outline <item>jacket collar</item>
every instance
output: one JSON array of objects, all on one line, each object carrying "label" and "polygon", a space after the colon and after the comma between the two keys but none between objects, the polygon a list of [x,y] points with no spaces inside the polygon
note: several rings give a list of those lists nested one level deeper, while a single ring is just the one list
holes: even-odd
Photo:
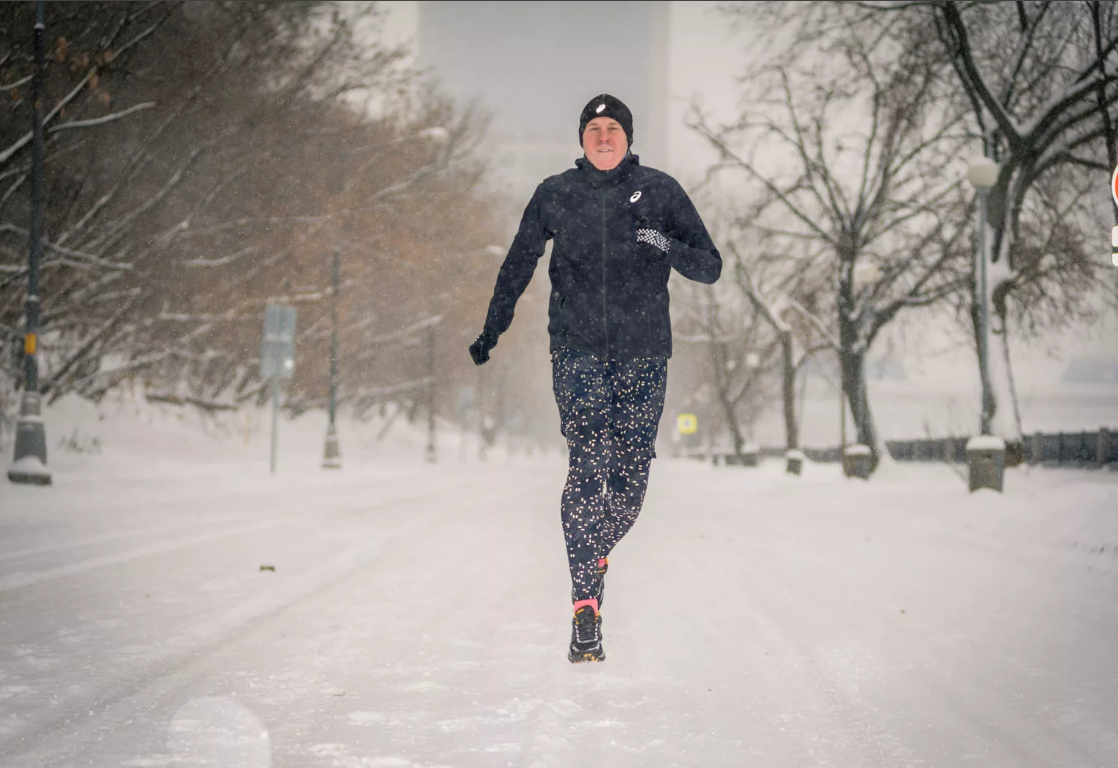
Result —
[{"label": "jacket collar", "polygon": [[639,166],[639,157],[629,152],[616,167],[608,171],[603,171],[594,167],[585,156],[579,157],[575,162],[576,167],[580,169],[582,177],[588,181],[591,186],[595,188],[608,185],[614,186],[629,175],[633,167]]}]

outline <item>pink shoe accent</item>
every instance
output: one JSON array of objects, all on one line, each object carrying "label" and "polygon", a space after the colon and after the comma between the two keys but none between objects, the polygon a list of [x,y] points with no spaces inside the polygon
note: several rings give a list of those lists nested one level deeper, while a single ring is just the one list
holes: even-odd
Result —
[{"label": "pink shoe accent", "polygon": [[602,558],[598,560],[597,565],[598,568],[601,568],[607,565],[608,561],[608,558]]},{"label": "pink shoe accent", "polygon": [[595,615],[597,615],[599,611],[598,600],[593,598],[574,602],[574,612],[577,613],[581,607],[590,606],[594,608]]}]

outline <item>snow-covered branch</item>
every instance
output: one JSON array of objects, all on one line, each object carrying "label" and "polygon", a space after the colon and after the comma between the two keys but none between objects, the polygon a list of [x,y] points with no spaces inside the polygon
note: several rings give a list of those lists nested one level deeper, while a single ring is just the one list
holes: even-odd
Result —
[{"label": "snow-covered branch", "polygon": [[51,127],[46,133],[51,134],[62,131],[99,126],[116,121],[136,112],[156,107],[156,102],[145,102],[115,113],[97,118],[82,120],[74,120]]},{"label": "snow-covered branch", "polygon": [[948,2],[939,6],[955,38],[956,51],[954,51],[971,88],[994,119],[1012,146],[1020,146],[1022,133],[1012,117],[994,95],[978,70],[975,62],[968,32],[959,10],[954,3]]},{"label": "snow-covered branch", "polygon": [[[128,271],[134,268],[131,264],[108,261],[91,254],[63,247],[44,238],[42,242],[45,249],[62,255],[77,262],[112,270]],[[15,234],[25,239],[30,237],[30,231],[9,223],[0,224],[0,233],[6,232]]]}]

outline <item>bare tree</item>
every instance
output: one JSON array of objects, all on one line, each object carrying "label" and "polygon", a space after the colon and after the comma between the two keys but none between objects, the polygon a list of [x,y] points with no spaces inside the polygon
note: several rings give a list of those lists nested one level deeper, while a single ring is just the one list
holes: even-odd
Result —
[{"label": "bare tree", "polygon": [[[760,248],[748,260],[739,251],[736,243],[732,242],[734,282],[776,334],[779,343],[781,362],[781,393],[787,452],[800,449],[800,427],[797,417],[796,382],[804,370],[804,366],[817,353],[828,349],[840,350],[840,343],[828,325],[807,307],[813,307],[823,300],[827,288],[825,284],[810,282],[813,275],[794,268],[799,259],[789,259],[789,251],[779,245],[777,254]],[[814,261],[816,257],[805,253],[803,260]]]},{"label": "bare tree", "polygon": [[795,268],[831,285],[844,389],[854,415],[858,442],[871,447],[875,465],[882,450],[867,398],[866,357],[875,338],[902,311],[943,301],[966,284],[966,230],[959,226],[964,199],[959,179],[942,171],[952,163],[959,141],[959,118],[940,88],[942,63],[927,54],[934,41],[912,26],[902,47],[888,38],[851,35],[836,41],[822,63],[803,60],[808,51],[793,44],[781,59],[743,77],[743,87],[764,88],[749,100],[754,106],[734,125],[715,129],[696,111],[690,126],[711,143],[722,159],[710,172],[740,171],[757,192],[758,202],[742,228],[753,228],[767,238],[815,244],[814,256],[797,263]]},{"label": "bare tree", "polygon": [[[426,355],[407,352],[413,336],[399,332],[442,315],[441,343],[465,346],[466,327],[446,311],[449,285],[466,292],[483,290],[482,262],[469,255],[493,242],[494,224],[478,184],[485,170],[472,156],[485,122],[472,112],[460,112],[402,67],[403,52],[377,43],[378,9],[330,3],[157,3],[54,3],[47,14],[53,59],[46,89],[53,122],[48,125],[48,210],[44,275],[44,387],[53,398],[72,391],[93,398],[136,376],[158,396],[178,394],[217,407],[262,396],[257,370],[262,309],[269,302],[293,303],[300,311],[299,350],[321,350],[332,300],[341,301],[342,391],[353,403],[413,398],[427,379]],[[0,133],[4,198],[0,198],[0,329],[8,339],[18,338],[24,274],[26,151],[21,143],[28,122],[16,114]],[[292,408],[313,407],[324,399],[328,355],[301,352],[291,392]],[[18,89],[27,58],[15,44],[0,57],[11,65],[0,73]],[[344,280],[338,298],[331,293],[329,266],[334,248],[341,248]],[[26,3],[7,14],[11,43],[30,15]],[[372,25],[372,32],[358,40],[360,24]],[[16,365],[4,361],[4,371],[15,379]]]},{"label": "bare tree", "polygon": [[[764,409],[769,397],[769,378],[766,373],[775,361],[779,348],[775,338],[758,319],[755,308],[727,283],[716,286],[687,285],[681,282],[675,285],[673,306],[677,313],[672,339],[684,347],[684,355],[695,354],[699,359],[698,369],[702,371],[704,383],[709,385],[722,425],[729,434],[735,456],[744,463],[746,443],[752,441],[752,425]],[[704,428],[709,441],[713,442],[717,429],[713,419],[707,418],[711,423]]]},{"label": "bare tree", "polygon": [[[1115,111],[1118,107],[1118,10],[1112,2],[1030,2],[971,3],[939,2],[815,3],[801,13],[798,40],[871,35],[897,39],[897,30],[929,25],[936,30],[940,57],[950,64],[956,99],[969,114],[970,155],[982,155],[1000,165],[997,181],[988,196],[988,278],[985,296],[974,279],[969,300],[963,306],[978,349],[982,306],[991,307],[989,370],[980,367],[984,392],[982,428],[1012,439],[1022,434],[1010,358],[1010,329],[1026,339],[1098,317],[1100,310],[1118,301],[1118,287],[1108,284],[1110,266],[1096,256],[1101,249],[1092,243],[1102,228],[1088,205],[1085,213],[1081,193],[1091,183],[1099,190],[1118,160]],[[775,16],[786,22],[791,12],[786,8]],[[1005,404],[1013,403],[1014,420]],[[1118,223],[1118,207],[1111,210]]]},{"label": "bare tree", "polygon": [[1072,230],[1090,223],[1065,218],[1061,213],[1078,210],[1085,186],[1073,179],[1087,170],[1101,189],[1115,163],[1114,126],[1118,104],[1118,11],[1113,4],[1028,2],[973,5],[945,1],[929,8],[937,33],[968,102],[984,155],[1000,164],[997,182],[989,192],[988,239],[991,245],[987,296],[975,295],[972,312],[977,327],[979,305],[991,306],[991,367],[983,387],[992,399],[987,407],[998,435],[1020,437],[1020,416],[1010,422],[1004,403],[1015,401],[1009,353],[1011,301],[1028,322],[1016,328],[1050,329],[1093,314],[1089,301],[1108,278],[1109,265],[1091,255],[1102,249],[1089,247]]}]

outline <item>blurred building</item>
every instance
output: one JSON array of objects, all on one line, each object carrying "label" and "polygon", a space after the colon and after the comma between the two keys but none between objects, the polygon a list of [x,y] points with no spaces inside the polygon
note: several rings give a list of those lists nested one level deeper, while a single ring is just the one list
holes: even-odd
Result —
[{"label": "blurred building", "polygon": [[569,168],[581,153],[578,141],[578,120],[581,109],[593,96],[606,91],[625,101],[634,114],[633,152],[641,157],[642,164],[664,168],[667,161],[668,61],[668,2],[420,2],[418,14],[417,63],[438,78],[444,91],[462,103],[474,102],[491,117],[488,143],[496,152],[493,168],[499,186],[521,210],[540,180]]}]

